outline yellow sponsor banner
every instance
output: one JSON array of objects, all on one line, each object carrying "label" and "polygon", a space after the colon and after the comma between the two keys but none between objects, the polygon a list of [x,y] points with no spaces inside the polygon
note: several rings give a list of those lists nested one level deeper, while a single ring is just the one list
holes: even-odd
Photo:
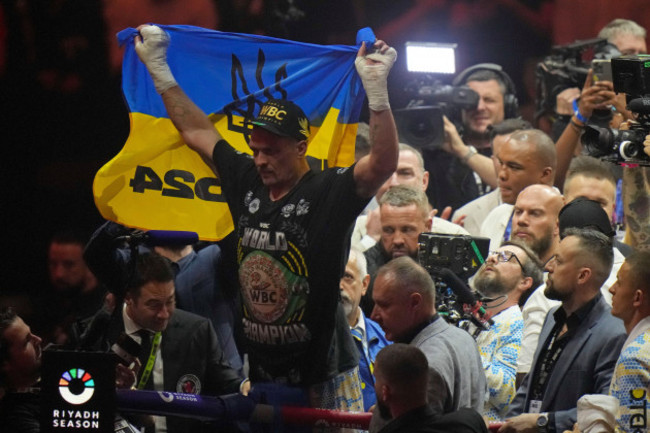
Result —
[{"label": "yellow sponsor banner", "polygon": [[[170,120],[139,113],[131,113],[131,132],[124,147],[119,154],[100,169],[95,177],[93,188],[96,206],[104,218],[131,227],[147,230],[172,230],[193,231],[199,234],[200,239],[212,241],[221,239],[233,230],[233,222],[218,180],[214,173],[196,153],[186,146]],[[308,149],[308,156],[327,161],[329,166],[349,166],[354,160],[354,146],[357,124],[346,125],[337,123],[339,110],[331,108],[320,128],[311,128],[311,139]],[[220,134],[238,151],[251,153],[241,133],[230,131],[226,115],[213,115],[212,120]],[[242,117],[233,117],[231,123],[244,122]]]}]

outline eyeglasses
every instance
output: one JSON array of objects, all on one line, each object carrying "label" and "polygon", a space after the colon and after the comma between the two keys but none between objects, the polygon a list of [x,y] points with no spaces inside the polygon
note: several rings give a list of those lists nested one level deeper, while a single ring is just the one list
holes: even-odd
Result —
[{"label": "eyeglasses", "polygon": [[488,255],[488,257],[492,256],[496,256],[498,262],[508,262],[514,258],[523,271],[521,272],[525,271],[522,264],[514,252],[509,251],[503,250],[505,251],[491,251]]},{"label": "eyeglasses", "polygon": [[557,265],[558,261],[557,258],[557,254],[556,254],[554,255],[553,255],[544,263],[543,268],[546,268],[550,263],[555,262]]}]

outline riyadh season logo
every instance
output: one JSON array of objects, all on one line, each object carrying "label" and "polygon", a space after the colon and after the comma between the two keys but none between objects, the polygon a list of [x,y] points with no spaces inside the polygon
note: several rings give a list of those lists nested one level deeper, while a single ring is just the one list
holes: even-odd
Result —
[{"label": "riyadh season logo", "polygon": [[93,396],[95,388],[94,380],[90,374],[84,370],[79,368],[71,369],[63,373],[59,381],[59,391],[64,400],[73,405],[79,405],[87,402]]}]

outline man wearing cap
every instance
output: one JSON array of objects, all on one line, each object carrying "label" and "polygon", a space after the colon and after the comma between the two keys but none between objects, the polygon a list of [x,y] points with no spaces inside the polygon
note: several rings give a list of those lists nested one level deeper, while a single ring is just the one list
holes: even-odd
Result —
[{"label": "man wearing cap", "polygon": [[[598,202],[606,213],[611,223],[615,215],[617,182],[611,167],[611,163],[603,161],[593,157],[585,155],[581,155],[572,159],[566,177],[563,188],[563,192],[566,204],[579,197],[581,197]],[[614,239],[614,246],[625,256],[631,254],[632,250],[631,246]]]},{"label": "man wearing cap", "polygon": [[[253,156],[238,153],[222,138],[209,119],[187,96],[177,84],[166,62],[166,50],[170,37],[157,26],[142,25],[135,40],[137,54],[146,65],[174,123],[185,143],[209,163],[218,175],[234,221],[243,309],[243,339],[249,356],[251,381],[256,382],[270,381],[310,388],[311,404],[315,407],[327,407],[323,399],[343,395],[350,408],[361,401],[354,344],[347,332],[346,341],[336,341],[344,334],[333,332],[340,326],[347,328],[344,312],[339,305],[339,282],[347,256],[348,233],[357,216],[382,184],[396,169],[398,150],[397,134],[388,99],[387,77],[397,53],[381,40],[374,44],[375,52],[367,55],[365,44],[360,48],[355,64],[368,98],[371,151],[351,168],[332,168],[318,173],[311,171],[305,158],[310,131],[309,120],[298,106],[288,100],[268,100],[253,123],[249,144]],[[348,393],[343,391],[344,386],[357,391]],[[323,392],[330,384],[333,393]]]}]

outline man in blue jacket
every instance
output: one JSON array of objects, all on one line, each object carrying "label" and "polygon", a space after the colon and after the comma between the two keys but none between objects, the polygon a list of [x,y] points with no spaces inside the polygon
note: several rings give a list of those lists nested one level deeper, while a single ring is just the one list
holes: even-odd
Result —
[{"label": "man in blue jacket", "polygon": [[366,292],[371,277],[367,272],[367,264],[364,254],[354,248],[350,252],[349,259],[346,265],[344,274],[340,281],[341,300],[355,343],[360,355],[359,368],[364,407],[367,412],[376,402],[374,368],[374,363],[378,352],[389,343],[386,339],[381,328],[377,323],[366,317],[359,305],[362,297]]}]

